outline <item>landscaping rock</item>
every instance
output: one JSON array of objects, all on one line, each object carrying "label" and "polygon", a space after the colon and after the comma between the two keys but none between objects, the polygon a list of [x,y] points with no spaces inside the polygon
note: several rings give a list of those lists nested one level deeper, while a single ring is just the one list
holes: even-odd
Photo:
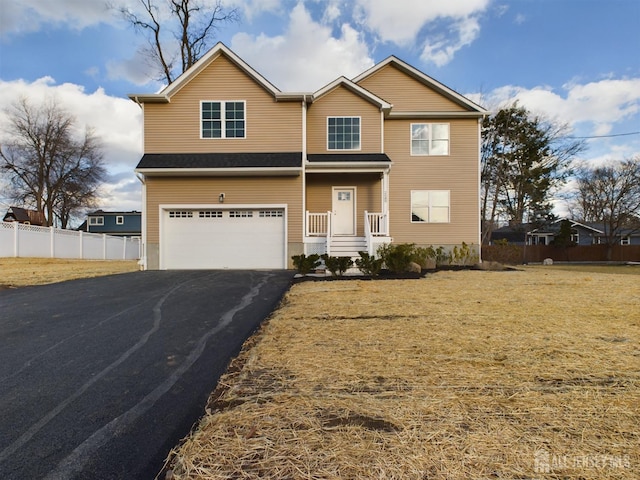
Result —
[{"label": "landscaping rock", "polygon": [[413,273],[421,273],[422,269],[422,267],[418,264],[414,262],[411,262],[407,268],[407,271]]}]

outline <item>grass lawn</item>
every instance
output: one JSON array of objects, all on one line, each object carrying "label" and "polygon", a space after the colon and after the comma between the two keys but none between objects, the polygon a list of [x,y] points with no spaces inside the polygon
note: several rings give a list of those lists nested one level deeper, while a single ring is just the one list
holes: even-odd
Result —
[{"label": "grass lawn", "polygon": [[635,275],[536,267],[514,272],[459,271],[434,273],[418,280],[308,282],[294,285],[268,323],[251,340],[223,377],[197,429],[173,453],[168,469],[173,479],[283,479],[434,479],[541,478],[636,479],[640,466],[640,283]]},{"label": "grass lawn", "polygon": [[42,258],[10,258],[2,257],[0,261],[0,288],[16,287],[54,283],[67,280],[130,272],[140,270],[137,261],[117,261],[60,259]]}]

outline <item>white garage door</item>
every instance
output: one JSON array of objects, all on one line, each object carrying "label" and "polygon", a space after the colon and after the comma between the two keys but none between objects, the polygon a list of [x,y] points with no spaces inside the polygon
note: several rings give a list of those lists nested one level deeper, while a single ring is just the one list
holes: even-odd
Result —
[{"label": "white garage door", "polygon": [[161,269],[285,269],[285,217],[283,208],[254,209],[169,209],[163,210],[160,245],[161,253]]}]

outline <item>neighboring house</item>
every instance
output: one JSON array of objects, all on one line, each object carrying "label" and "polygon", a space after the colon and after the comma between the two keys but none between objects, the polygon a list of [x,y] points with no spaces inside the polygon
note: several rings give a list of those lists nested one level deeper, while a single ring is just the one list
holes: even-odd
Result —
[{"label": "neighboring house", "polygon": [[107,234],[114,236],[118,236],[137,237],[141,236],[141,212],[136,211],[124,212],[107,212],[99,210],[88,214],[87,219],[78,229],[91,233]]},{"label": "neighboring house", "polygon": [[[526,240],[526,245],[552,245],[553,240],[560,230],[560,225],[563,220],[569,220],[571,223],[572,235],[572,241],[579,246],[602,244],[606,243],[605,232],[605,228],[603,224],[593,223],[582,223],[569,219],[559,219],[543,227],[536,227],[531,224],[523,224],[512,226],[504,226],[492,232],[491,239],[492,244],[500,240],[507,240],[510,244],[519,245],[524,245]],[[622,230],[618,236],[616,243],[623,245],[640,245],[640,231],[628,230]]]},{"label": "neighboring house", "polygon": [[2,220],[5,222],[15,222],[39,226],[43,226],[46,222],[44,216],[36,210],[25,209],[20,207],[10,206]]},{"label": "neighboring house", "polygon": [[289,268],[293,254],[328,253],[335,256],[357,256],[357,251],[375,252],[378,245],[390,242],[451,247],[464,243],[478,247],[480,240],[479,201],[479,156],[481,119],[488,113],[478,105],[397,58],[390,57],[351,80],[342,76],[314,93],[282,92],[220,42],[168,87],[156,94],[130,94],[130,98],[142,107],[144,120],[144,154],[135,171],[143,181],[143,238],[146,269],[209,268]]}]

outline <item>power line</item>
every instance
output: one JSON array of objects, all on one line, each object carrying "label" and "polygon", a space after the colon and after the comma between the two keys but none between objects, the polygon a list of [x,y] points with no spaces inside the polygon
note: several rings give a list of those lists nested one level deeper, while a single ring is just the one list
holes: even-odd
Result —
[{"label": "power line", "polygon": [[566,138],[573,139],[587,139],[604,138],[608,138],[626,136],[636,135],[640,134],[640,130],[636,132],[632,132],[617,134],[602,135],[588,136],[572,137],[568,137]]}]

